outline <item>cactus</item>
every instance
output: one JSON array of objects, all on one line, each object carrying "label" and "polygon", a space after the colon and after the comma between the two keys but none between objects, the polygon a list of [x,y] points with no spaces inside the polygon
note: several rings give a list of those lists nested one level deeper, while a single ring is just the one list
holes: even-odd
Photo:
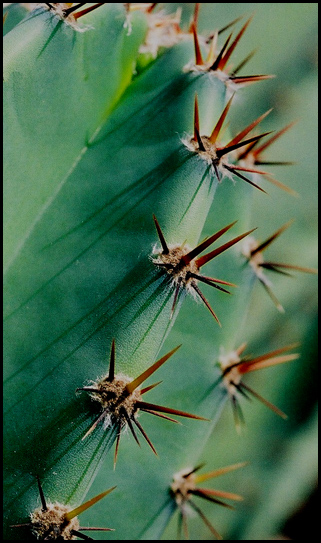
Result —
[{"label": "cactus", "polygon": [[[239,4],[229,4],[234,14],[228,18],[223,4],[96,4],[9,4],[4,7],[4,255],[5,539],[92,539],[83,531],[98,532],[100,539],[171,539],[180,538],[271,539],[310,491],[315,477],[315,394],[303,400],[313,382],[315,302],[314,170],[310,148],[313,135],[301,143],[308,163],[292,166],[301,179],[290,173],[283,184],[284,166],[292,157],[284,142],[297,129],[288,120],[275,127],[284,113],[270,113],[273,91],[270,100],[262,87],[276,84],[269,73],[245,71],[253,56],[243,45],[253,17],[242,17]],[[313,96],[306,60],[300,85],[287,74],[290,89],[303,110],[302,87]],[[293,502],[280,511],[272,507],[275,483],[281,496],[290,488]],[[292,482],[302,456],[297,451],[305,451],[307,461],[299,482]],[[224,490],[207,487],[207,481],[226,474]],[[299,4],[312,23],[315,4]],[[270,410],[262,411],[255,401],[247,411],[244,403],[254,397]],[[252,386],[252,374],[272,376]],[[280,442],[280,460],[267,455]],[[291,288],[289,273],[301,274]],[[312,414],[298,427],[303,410]],[[233,514],[228,502],[241,500]],[[267,510],[271,522],[260,528]],[[296,198],[306,185],[306,199]],[[275,421],[286,417],[286,411],[295,421]],[[282,150],[273,158],[271,145]],[[276,4],[263,4],[262,13]],[[291,32],[286,45],[291,51]],[[267,460],[274,465],[264,471]],[[287,3],[275,10],[288,10]],[[249,432],[242,431],[246,419]]]}]

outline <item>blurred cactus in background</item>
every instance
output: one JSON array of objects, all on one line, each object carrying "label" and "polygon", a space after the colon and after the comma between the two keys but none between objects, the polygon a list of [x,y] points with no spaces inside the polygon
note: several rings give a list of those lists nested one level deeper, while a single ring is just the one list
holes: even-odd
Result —
[{"label": "blurred cactus in background", "polygon": [[90,539],[113,540],[233,539],[237,540],[292,539],[296,512],[313,497],[317,484],[316,339],[317,335],[316,246],[317,205],[316,200],[316,62],[317,4],[184,4],[42,3],[4,5],[4,436],[4,540]]}]

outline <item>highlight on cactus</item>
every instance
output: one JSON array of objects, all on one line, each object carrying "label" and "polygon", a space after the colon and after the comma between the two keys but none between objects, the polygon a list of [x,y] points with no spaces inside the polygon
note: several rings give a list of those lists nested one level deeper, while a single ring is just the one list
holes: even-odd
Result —
[{"label": "highlight on cactus", "polygon": [[[4,540],[84,540],[99,536],[101,540],[157,540],[194,539],[269,540],[281,533],[290,537],[286,520],[302,507],[316,480],[317,443],[315,365],[316,339],[315,251],[316,197],[313,116],[316,74],[312,48],[315,4],[254,4],[246,14],[241,4],[99,3],[7,3],[3,5],[4,227]],[[288,310],[285,314],[268,276],[272,272],[288,276],[293,272],[304,272],[293,290],[285,277],[282,297]],[[283,258],[265,258],[269,248],[285,230],[295,265]],[[274,378],[264,381],[263,392],[254,390],[246,374],[270,367]],[[257,400],[269,408],[260,410],[254,401],[248,430],[245,434],[242,401]],[[232,491],[206,484],[225,473]],[[287,400],[285,413],[269,401],[275,391]],[[217,464],[228,467],[202,472],[212,462],[214,451]],[[254,230],[273,233],[263,241],[256,240]],[[233,464],[235,451],[242,450],[243,463]],[[256,284],[259,280],[279,311]],[[246,336],[255,354],[246,354]],[[270,181],[268,197],[262,185]],[[301,357],[301,364],[284,365]],[[117,487],[112,500],[104,500]],[[284,372],[271,368],[283,364]],[[230,503],[242,501],[235,510]],[[228,402],[233,415],[224,409]]]},{"label": "highlight on cactus", "polygon": [[39,477],[37,477],[38,489],[41,502],[41,507],[36,508],[30,515],[30,522],[18,525],[12,525],[11,528],[27,528],[37,540],[62,540],[89,539],[93,539],[82,532],[85,531],[108,532],[114,530],[110,528],[81,527],[79,523],[78,516],[94,505],[113,491],[117,487],[113,487],[98,495],[79,506],[73,509],[58,502],[52,503],[46,500]]},{"label": "highlight on cactus", "polygon": [[317,273],[316,269],[296,265],[264,260],[263,251],[269,247],[271,243],[279,237],[293,222],[292,220],[283,225],[263,242],[259,242],[253,237],[248,238],[244,243],[243,248],[243,254],[247,259],[255,275],[263,286],[279,311],[284,313],[284,308],[279,302],[272,289],[272,284],[265,274],[265,270],[272,271],[276,273],[288,276],[291,276],[288,270],[292,271],[296,271],[313,274]]},{"label": "highlight on cactus", "polygon": [[185,244],[172,244],[168,245],[155,215],[154,220],[159,238],[161,243],[161,251],[155,247],[152,253],[158,257],[153,259],[154,264],[168,274],[171,282],[171,286],[174,290],[174,298],[171,313],[172,318],[179,297],[182,292],[187,292],[193,295],[196,293],[209,310],[219,325],[220,321],[198,286],[198,280],[228,294],[231,293],[220,285],[235,287],[235,284],[223,280],[202,275],[199,273],[201,267],[240,241],[255,230],[255,228],[235,238],[206,254],[202,256],[198,256],[211,245],[233,226],[236,222],[230,224],[206,239],[193,249]]},{"label": "highlight on cactus", "polygon": [[223,539],[219,533],[208,519],[194,500],[195,496],[230,509],[234,509],[231,505],[222,500],[228,500],[239,501],[243,500],[242,496],[234,493],[206,488],[196,486],[199,484],[246,466],[246,462],[218,469],[204,474],[197,473],[204,466],[200,465],[192,469],[190,468],[182,470],[174,475],[170,490],[179,512],[178,539],[181,539],[181,533],[183,529],[185,539],[190,539],[187,520],[190,510],[195,511],[216,539]]},{"label": "highlight on cactus", "polygon": [[244,343],[236,349],[228,353],[219,355],[218,364],[222,373],[220,380],[222,384],[227,390],[232,407],[236,430],[240,432],[245,423],[243,413],[239,401],[241,397],[251,400],[253,396],[282,418],[286,419],[287,415],[255,391],[248,385],[243,382],[243,376],[248,373],[298,359],[300,355],[296,353],[292,354],[281,354],[287,351],[297,347],[298,344],[289,345],[275,350],[257,357],[242,356],[248,344]]},{"label": "highlight on cactus", "polygon": [[128,427],[138,445],[140,445],[134,426],[138,429],[154,453],[157,454],[155,448],[138,420],[140,411],[145,412],[172,422],[177,423],[178,421],[167,415],[173,415],[200,420],[207,420],[202,417],[171,408],[143,401],[142,396],[160,384],[160,382],[153,384],[141,389],[140,386],[143,383],[175,353],[182,346],[178,346],[157,361],[150,367],[136,378],[132,379],[125,375],[121,374],[115,374],[115,341],[113,340],[112,344],[108,374],[96,382],[91,386],[86,386],[76,390],[89,392],[93,400],[98,402],[102,405],[103,410],[100,416],[90,428],[83,439],[90,435],[100,422],[104,422],[104,427],[117,426],[117,436],[114,460],[114,465],[116,465],[117,458],[121,433],[124,427]]}]

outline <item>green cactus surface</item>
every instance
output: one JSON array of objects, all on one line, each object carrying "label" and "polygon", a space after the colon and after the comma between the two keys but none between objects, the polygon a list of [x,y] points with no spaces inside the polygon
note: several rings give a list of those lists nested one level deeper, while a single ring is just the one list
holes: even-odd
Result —
[{"label": "green cactus surface", "polygon": [[279,539],[289,520],[313,492],[316,481],[317,424],[316,419],[316,218],[315,83],[315,4],[4,4],[4,540],[93,539],[105,540],[216,539]]}]

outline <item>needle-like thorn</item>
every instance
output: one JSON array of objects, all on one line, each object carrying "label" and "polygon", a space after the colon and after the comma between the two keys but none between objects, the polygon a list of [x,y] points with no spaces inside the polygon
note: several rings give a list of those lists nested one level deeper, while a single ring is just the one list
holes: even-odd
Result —
[{"label": "needle-like thorn", "polygon": [[48,510],[45,498],[42,487],[41,485],[39,476],[38,475],[36,476],[38,487],[39,492],[42,505],[42,510],[43,512]]},{"label": "needle-like thorn", "polygon": [[111,349],[110,362],[109,366],[109,370],[108,381],[110,382],[114,381],[115,373],[115,339],[113,339]]},{"label": "needle-like thorn", "polygon": [[165,240],[165,238],[159,224],[155,215],[153,215],[153,217],[158,235],[159,238],[162,246],[163,252],[163,254],[167,254],[169,253],[169,249]]}]

